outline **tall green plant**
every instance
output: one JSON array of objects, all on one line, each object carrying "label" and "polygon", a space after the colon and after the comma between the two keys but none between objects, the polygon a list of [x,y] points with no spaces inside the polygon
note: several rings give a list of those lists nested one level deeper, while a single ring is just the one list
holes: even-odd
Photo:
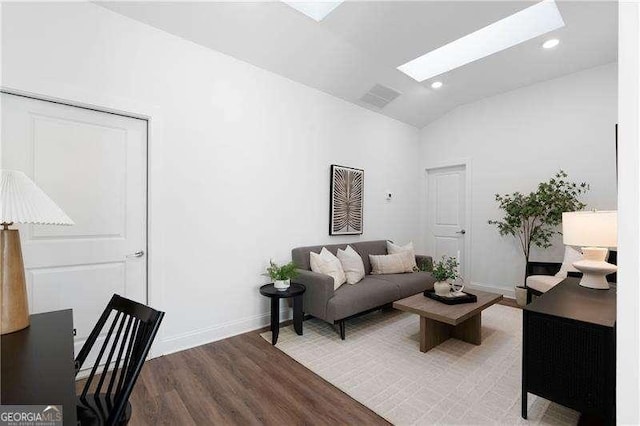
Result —
[{"label": "tall green plant", "polygon": [[577,183],[570,181],[567,174],[561,170],[550,180],[539,184],[536,191],[526,194],[518,192],[502,195],[496,194],[495,199],[504,213],[504,217],[500,220],[488,220],[489,224],[497,226],[500,235],[516,237],[521,247],[526,263],[528,263],[532,245],[546,249],[551,246],[551,239],[553,235],[559,232],[557,227],[562,222],[562,212],[577,211],[582,210],[586,205],[577,198],[589,190],[589,186],[586,182]]}]

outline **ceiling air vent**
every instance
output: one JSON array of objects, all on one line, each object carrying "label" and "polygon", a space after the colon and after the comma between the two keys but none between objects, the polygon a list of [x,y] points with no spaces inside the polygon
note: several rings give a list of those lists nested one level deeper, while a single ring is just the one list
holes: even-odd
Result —
[{"label": "ceiling air vent", "polygon": [[378,108],[383,108],[389,103],[399,96],[401,93],[394,90],[388,87],[383,86],[379,84],[376,84],[366,93],[359,99],[364,102],[374,106]]}]

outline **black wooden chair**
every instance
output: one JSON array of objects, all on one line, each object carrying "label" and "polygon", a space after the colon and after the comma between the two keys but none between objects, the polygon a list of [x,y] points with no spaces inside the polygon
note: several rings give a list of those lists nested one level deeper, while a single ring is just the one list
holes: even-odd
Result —
[{"label": "black wooden chair", "polygon": [[[165,312],[157,311],[147,306],[114,294],[79,353],[75,361],[77,376],[102,331],[107,330],[104,342],[100,348],[95,361],[81,393],[78,397],[77,410],[79,425],[104,425],[108,426],[126,424],[131,417],[131,406],[128,400],[162,321]],[[113,319],[107,327],[107,321]]]}]

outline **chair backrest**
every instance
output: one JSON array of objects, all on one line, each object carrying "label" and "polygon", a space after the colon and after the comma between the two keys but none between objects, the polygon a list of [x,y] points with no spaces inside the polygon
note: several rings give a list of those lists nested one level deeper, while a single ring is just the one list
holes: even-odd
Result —
[{"label": "chair backrest", "polygon": [[560,271],[562,263],[558,262],[545,262],[529,261],[526,266],[526,276],[537,275],[547,275],[549,276],[554,275]]},{"label": "chair backrest", "polygon": [[[106,400],[106,407],[98,413],[105,425],[119,424],[125,411],[129,398],[165,313],[114,294],[76,358],[76,375],[80,370],[103,330],[108,330],[80,396],[80,402],[89,405],[96,405],[87,403],[87,398],[92,398]],[[87,394],[91,388],[93,395]]]},{"label": "chair backrest", "polygon": [[[537,275],[555,275],[561,269],[562,263],[558,262],[543,262],[529,261],[526,266],[526,276]],[[610,250],[608,253],[607,262],[612,264],[617,265],[617,250]],[[617,274],[615,271],[614,273],[607,275],[607,282],[617,283]],[[569,271],[568,276],[580,278],[583,274]]]}]

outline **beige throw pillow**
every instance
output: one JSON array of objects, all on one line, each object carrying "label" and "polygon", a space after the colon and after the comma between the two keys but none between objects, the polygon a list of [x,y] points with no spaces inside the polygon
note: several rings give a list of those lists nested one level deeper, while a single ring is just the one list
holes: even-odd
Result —
[{"label": "beige throw pillow", "polygon": [[372,270],[371,274],[392,274],[409,272],[413,272],[413,267],[410,261],[407,253],[397,253],[399,254],[379,255],[369,255],[371,266],[372,264]]},{"label": "beige throw pillow", "polygon": [[337,254],[337,258],[339,259],[345,274],[347,283],[350,284],[354,284],[362,280],[365,275],[364,265],[361,257],[351,246],[347,246],[346,250],[338,249]]},{"label": "beige throw pillow", "polygon": [[313,272],[329,275],[334,279],[334,291],[347,281],[339,259],[323,246],[320,254],[312,252],[310,254],[310,265]]},{"label": "beige throw pillow", "polygon": [[417,265],[415,257],[415,252],[414,247],[412,242],[410,242],[404,246],[400,246],[393,243],[387,240],[387,250],[388,254],[398,254],[407,253],[408,258],[412,266],[412,270],[417,269]]}]

